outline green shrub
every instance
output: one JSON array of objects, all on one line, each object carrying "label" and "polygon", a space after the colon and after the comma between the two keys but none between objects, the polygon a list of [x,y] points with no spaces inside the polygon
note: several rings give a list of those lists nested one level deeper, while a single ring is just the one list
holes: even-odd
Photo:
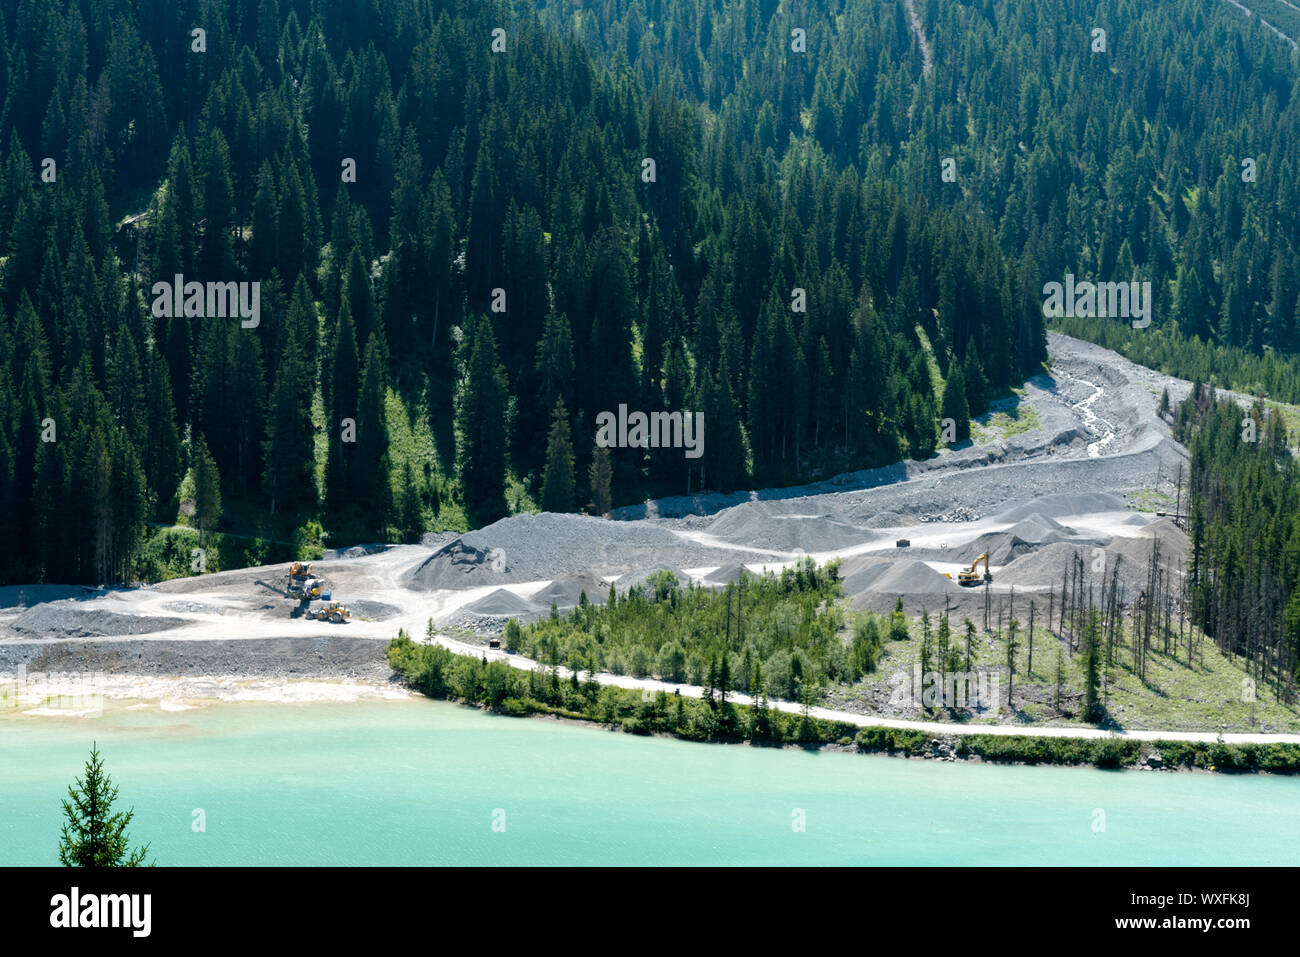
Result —
[{"label": "green shrub", "polygon": [[1131,748],[1125,746],[1132,743],[1112,738],[1106,738],[1096,742],[1093,754],[1093,762],[1097,768],[1112,769],[1121,767],[1130,756]]},{"label": "green shrub", "polygon": [[[157,582],[197,574],[193,569],[194,559],[193,550],[198,547],[198,532],[190,529],[174,528],[157,529],[145,539],[136,557],[136,576],[144,582]],[[219,565],[215,555],[208,554],[205,560],[205,571],[218,571]]]},{"label": "green shrub", "polygon": [[324,551],[323,543],[324,537],[324,532],[320,523],[315,520],[309,520],[293,531],[292,544],[293,559],[305,561],[318,560],[323,557]]}]

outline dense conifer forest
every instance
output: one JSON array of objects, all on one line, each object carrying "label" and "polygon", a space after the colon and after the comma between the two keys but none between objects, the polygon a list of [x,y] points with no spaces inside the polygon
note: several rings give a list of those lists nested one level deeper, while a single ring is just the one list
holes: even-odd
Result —
[{"label": "dense conifer forest", "polygon": [[[396,0],[8,0],[0,6],[0,538],[0,581],[128,581],[192,571],[196,544],[208,570],[361,541],[415,541],[425,531],[474,527],[524,509],[601,512],[654,495],[783,484],[936,452],[943,417],[966,423],[1046,359],[1042,285],[1067,273],[1154,282],[1156,329],[1260,357],[1298,349],[1296,68],[1288,48],[1261,26],[1205,4],[955,2],[882,3],[631,0],[605,4]],[[697,459],[670,448],[596,450],[596,417],[621,409],[702,413],[708,436]]]},{"label": "dense conifer forest", "polygon": [[1248,411],[1197,382],[1190,397],[1178,406],[1175,416],[1176,433],[1191,452],[1190,484],[1187,493],[1187,522],[1191,537],[1189,579],[1192,619],[1226,653],[1242,657],[1252,677],[1261,684],[1270,682],[1278,695],[1293,692],[1300,646],[1300,591],[1295,587],[1300,570],[1300,474],[1287,442],[1286,427],[1278,415],[1266,415],[1259,405]]}]

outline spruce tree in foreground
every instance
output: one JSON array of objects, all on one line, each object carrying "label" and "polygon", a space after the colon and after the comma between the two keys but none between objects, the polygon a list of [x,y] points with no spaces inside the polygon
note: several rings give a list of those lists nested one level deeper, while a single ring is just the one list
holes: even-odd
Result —
[{"label": "spruce tree in foreground", "polygon": [[114,812],[112,808],[119,792],[105,771],[97,747],[93,746],[85,767],[85,777],[77,779],[68,791],[69,799],[62,802],[63,812],[67,820],[62,828],[59,846],[59,860],[62,865],[70,867],[129,867],[152,866],[152,862],[146,863],[148,845],[130,850],[127,828],[134,815],[134,810]]}]

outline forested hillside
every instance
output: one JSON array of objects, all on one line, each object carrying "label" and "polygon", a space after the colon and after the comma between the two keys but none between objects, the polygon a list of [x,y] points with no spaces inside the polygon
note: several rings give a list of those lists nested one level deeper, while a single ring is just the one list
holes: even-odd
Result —
[{"label": "forested hillside", "polygon": [[[1154,324],[1253,351],[1300,349],[1297,293],[1300,289],[1300,121],[1295,53],[1275,34],[1227,5],[1199,0],[1068,0],[1044,5],[998,0],[915,0],[921,28],[934,57],[929,73],[902,0],[869,5],[837,0],[780,4],[722,0],[706,3],[636,0],[590,8],[576,0],[559,0],[546,6],[554,20],[653,84],[708,105],[734,140],[782,153],[790,136],[814,142],[840,165],[855,164],[868,181],[897,183],[906,196],[991,224],[1005,253],[1048,281],[1070,273],[1105,281],[1151,280],[1156,294]],[[792,58],[787,37],[794,28],[806,29],[807,54]],[[945,157],[955,160],[955,179],[940,176]]]},{"label": "forested hillside", "polygon": [[[618,4],[312,0],[7,0],[0,13],[0,534],[21,545],[0,553],[0,580],[102,581],[154,577],[188,567],[193,527],[208,545],[254,536],[213,562],[265,559],[268,549],[416,538],[422,531],[484,524],[520,508],[602,511],[649,495],[781,483],[935,452],[942,417],[964,423],[1045,359],[1041,285],[1064,274],[1155,281],[1155,322],[1247,352],[1298,348],[1296,71],[1288,49],[1263,28],[1198,2],[918,3],[915,30],[902,3],[629,0]],[[702,413],[706,433],[698,459],[677,448],[594,448],[598,414],[630,410]],[[257,315],[220,318],[157,289],[176,282],[257,284]]]},{"label": "forested hillside", "polygon": [[[549,32],[526,5],[466,3],[142,2],[23,0],[0,17],[3,172],[1,187],[0,484],[5,535],[23,546],[5,552],[3,578],[98,581],[138,576],[150,522],[247,531],[299,542],[319,539],[318,520],[332,542],[415,536],[427,528],[485,523],[534,501],[556,510],[640,499],[650,492],[736,487],[934,452],[939,416],[929,356],[946,376],[953,356],[963,365],[954,404],[980,409],[989,393],[1019,380],[1043,359],[1042,323],[1032,307],[1036,280],[1000,256],[993,231],[826,154],[810,136],[750,145],[720,129],[707,107],[594,63],[581,44]],[[594,416],[624,404],[636,410],[702,410],[708,431],[700,459],[672,450],[615,449],[592,470]],[[259,283],[260,316],[239,322],[176,310],[154,288],[179,276],[182,282]],[[880,39],[905,57],[909,37],[893,32]],[[789,59],[790,99],[804,61]]]},{"label": "forested hillside", "polygon": [[1300,564],[1300,481],[1296,459],[1288,450],[1285,426],[1279,415],[1265,416],[1259,405],[1247,413],[1228,398],[1219,398],[1197,382],[1190,397],[1178,406],[1175,421],[1177,435],[1192,452],[1187,508],[1192,547],[1189,575],[1193,620],[1226,653],[1244,657],[1252,678],[1272,684],[1276,695],[1293,694],[1297,669],[1296,651],[1300,644],[1300,590],[1296,585]]}]

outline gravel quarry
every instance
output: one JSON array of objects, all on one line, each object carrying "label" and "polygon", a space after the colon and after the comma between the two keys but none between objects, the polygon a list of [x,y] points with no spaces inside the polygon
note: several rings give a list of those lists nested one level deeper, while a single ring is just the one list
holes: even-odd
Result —
[{"label": "gravel quarry", "polygon": [[283,594],[285,566],[239,569],[141,587],[98,590],[48,584],[0,589],[0,672],[56,661],[69,668],[93,659],[145,674],[188,673],[198,664],[213,673],[288,677],[371,675],[385,672],[383,645],[401,628],[420,638],[431,618],[437,630],[469,639],[497,633],[511,617],[528,620],[587,601],[604,602],[611,582],[623,592],[662,568],[703,587],[719,587],[741,575],[775,571],[809,556],[820,563],[839,558],[848,601],[855,607],[889,611],[901,596],[909,612],[951,610],[971,615],[984,608],[984,589],[958,587],[955,572],[987,552],[993,577],[988,593],[997,600],[1047,600],[1077,555],[1091,568],[1119,569],[1122,593],[1132,598],[1143,585],[1152,544],[1157,537],[1168,568],[1177,573],[1188,547],[1185,534],[1150,508],[1173,511],[1176,478],[1187,457],[1157,413],[1162,388],[1177,402],[1191,386],[1136,365],[1107,349],[1056,334],[1049,335],[1050,368],[1027,383],[1019,399],[997,405],[1029,426],[1015,432],[985,418],[979,436],[924,462],[905,461],[797,487],[667,498],[618,509],[608,518],[549,513],[512,516],[467,534],[429,536],[422,545],[369,545],[333,550],[313,568],[353,617],[344,625],[295,617],[296,602]]}]

